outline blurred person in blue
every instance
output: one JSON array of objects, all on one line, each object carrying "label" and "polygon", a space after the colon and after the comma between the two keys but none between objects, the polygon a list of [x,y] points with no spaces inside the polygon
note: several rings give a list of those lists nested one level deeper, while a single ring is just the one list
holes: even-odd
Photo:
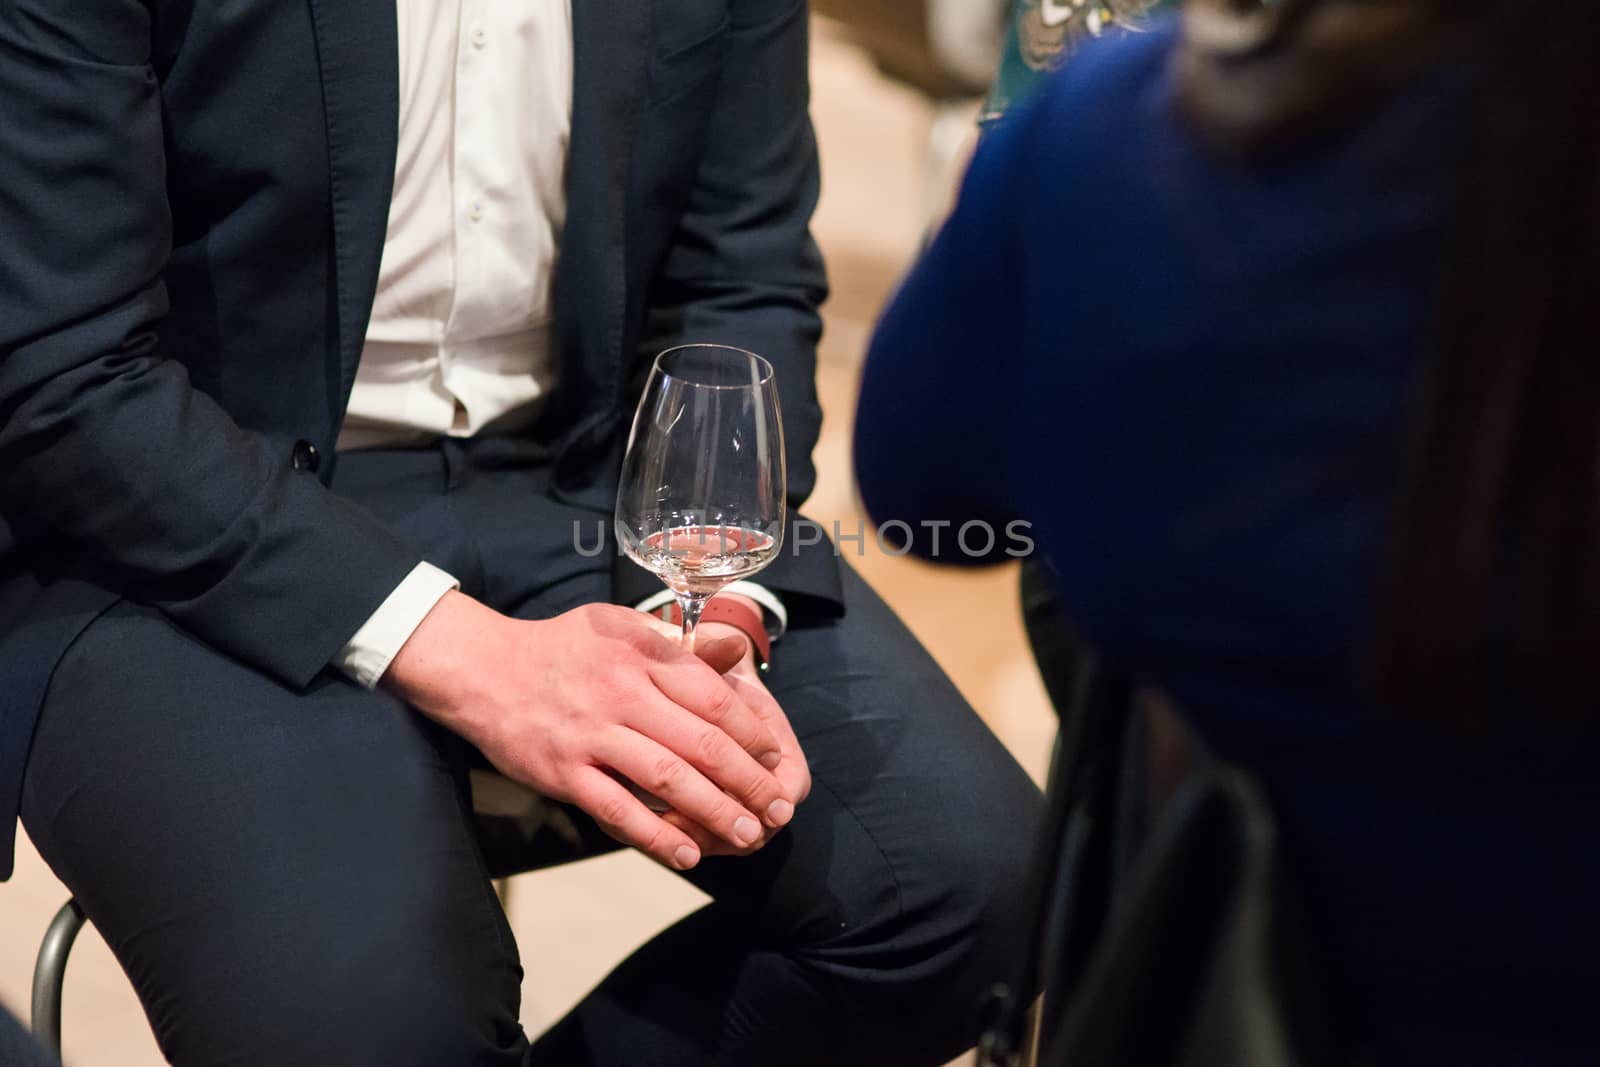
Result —
[{"label": "blurred person in blue", "polygon": [[855,437],[863,500],[921,555],[938,555],[922,523],[1029,523],[1077,627],[1113,662],[1164,693],[1210,749],[1255,773],[1269,794],[1330,989],[1379,1065],[1555,1067],[1599,1062],[1600,856],[1592,846],[1600,807],[1600,496],[1600,4],[1433,0],[1210,0],[1148,34],[1092,45],[980,147],[956,212],[882,319],[865,371]]},{"label": "blurred person in blue", "polygon": [[[1096,39],[1149,29],[1152,20],[1176,7],[1173,0],[1015,0],[1008,14],[1007,34],[1000,67],[979,119],[988,130],[1032,96],[1087,43]],[[1060,708],[1070,701],[1075,684],[1074,662],[1080,645],[1063,607],[1047,563],[1035,557],[1022,561],[1019,584],[1024,621],[1028,638],[1053,704]]]}]

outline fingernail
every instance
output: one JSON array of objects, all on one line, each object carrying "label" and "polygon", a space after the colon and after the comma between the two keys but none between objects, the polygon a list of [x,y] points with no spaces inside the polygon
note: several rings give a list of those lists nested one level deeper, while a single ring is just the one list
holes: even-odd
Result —
[{"label": "fingernail", "polygon": [[781,762],[781,753],[777,750],[770,750],[764,754],[759,758],[759,762],[768,770],[775,770]]},{"label": "fingernail", "polygon": [[755,843],[761,835],[761,828],[754,818],[747,816],[742,816],[735,822],[734,829],[735,835],[740,844],[747,845]]},{"label": "fingernail", "polygon": [[769,824],[775,827],[780,827],[787,824],[794,812],[793,804],[783,799],[776,799],[769,805],[766,812]]},{"label": "fingernail", "polygon": [[674,854],[674,859],[679,869],[687,870],[696,865],[700,858],[700,850],[688,845],[678,846]]}]

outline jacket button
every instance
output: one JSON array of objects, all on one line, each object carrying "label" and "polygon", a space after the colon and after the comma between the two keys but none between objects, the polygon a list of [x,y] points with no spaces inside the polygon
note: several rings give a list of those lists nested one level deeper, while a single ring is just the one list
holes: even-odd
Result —
[{"label": "jacket button", "polygon": [[320,454],[317,448],[311,442],[302,439],[295,442],[291,452],[291,464],[294,470],[309,473],[316,473],[320,466]]}]

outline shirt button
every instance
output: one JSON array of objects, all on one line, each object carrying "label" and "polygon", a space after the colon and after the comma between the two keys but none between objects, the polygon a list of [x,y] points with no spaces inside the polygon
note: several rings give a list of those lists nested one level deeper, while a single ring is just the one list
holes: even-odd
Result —
[{"label": "shirt button", "polygon": [[478,200],[473,200],[469,206],[468,211],[469,218],[474,222],[481,221],[484,215],[484,208],[482,202]]},{"label": "shirt button", "polygon": [[475,48],[482,49],[486,45],[488,37],[486,30],[482,25],[476,25],[471,29],[470,38],[472,44]]}]

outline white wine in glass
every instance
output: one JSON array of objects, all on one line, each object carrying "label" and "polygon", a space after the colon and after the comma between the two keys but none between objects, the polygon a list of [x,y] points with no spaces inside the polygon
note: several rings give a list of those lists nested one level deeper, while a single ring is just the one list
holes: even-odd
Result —
[{"label": "white wine in glass", "polygon": [[615,530],[622,549],[636,563],[659,576],[675,595],[682,613],[684,646],[693,650],[694,631],[706,602],[725,585],[755,574],[773,560],[781,549],[785,520],[785,454],[773,367],[755,353],[720,345],[690,345],[668,350],[657,356],[635,415],[622,470],[615,515]]}]

